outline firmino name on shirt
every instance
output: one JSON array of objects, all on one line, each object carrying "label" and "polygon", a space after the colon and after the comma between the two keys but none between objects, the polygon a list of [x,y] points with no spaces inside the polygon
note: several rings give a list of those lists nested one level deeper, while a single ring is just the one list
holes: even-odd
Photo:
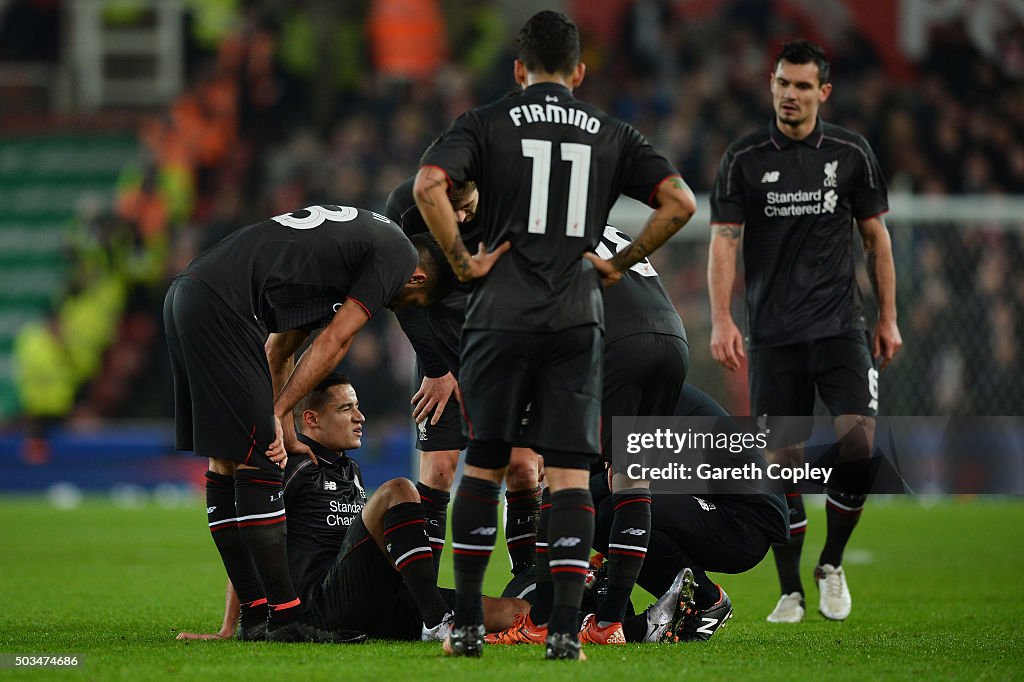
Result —
[{"label": "firmino name on shirt", "polygon": [[538,104],[525,104],[511,108],[508,113],[516,127],[520,127],[524,123],[555,123],[575,126],[591,134],[595,134],[600,130],[601,124],[600,120],[587,114],[586,112],[572,108],[567,108],[549,103],[544,105]]}]

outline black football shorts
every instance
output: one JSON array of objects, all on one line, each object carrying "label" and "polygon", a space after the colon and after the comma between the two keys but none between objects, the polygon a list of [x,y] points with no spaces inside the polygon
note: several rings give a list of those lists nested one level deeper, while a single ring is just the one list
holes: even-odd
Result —
[{"label": "black football shorts", "polygon": [[375,639],[419,640],[422,626],[422,619],[411,597],[403,593],[405,588],[401,575],[374,541],[360,515],[348,531],[338,556],[321,582],[311,588],[305,596],[307,606],[316,621],[328,629],[342,629],[360,631]]},{"label": "black football shorts", "polygon": [[226,305],[209,286],[189,275],[181,275],[172,282],[165,298],[163,315],[173,377],[175,403],[176,449],[191,450],[198,456],[228,460],[253,466],[277,468],[264,454],[275,437],[272,382],[264,348],[266,334],[262,326],[254,320],[246,320]]},{"label": "black football shorts", "polygon": [[[878,372],[871,352],[868,333],[862,330],[853,330],[839,335],[795,344],[751,350],[749,368],[752,414],[759,417],[810,416],[814,414],[815,389],[832,416],[848,414],[854,415],[875,416],[878,410]],[[768,446],[779,447],[802,442],[810,435],[812,424],[809,420],[787,420],[784,428],[772,430]]]},{"label": "black football shorts", "polygon": [[686,378],[688,366],[688,344],[684,339],[672,335],[653,333],[631,335],[617,340],[605,347],[602,413],[602,458],[611,462],[612,419],[617,416],[668,416],[673,414]]},{"label": "black football shorts", "polygon": [[[576,453],[587,458],[599,454],[602,365],[602,333],[597,325],[587,325],[548,333],[487,330],[466,330],[463,336],[460,384],[468,434],[471,439],[496,440],[527,445],[541,452]],[[524,427],[522,417],[527,405],[531,405],[529,419]]]}]

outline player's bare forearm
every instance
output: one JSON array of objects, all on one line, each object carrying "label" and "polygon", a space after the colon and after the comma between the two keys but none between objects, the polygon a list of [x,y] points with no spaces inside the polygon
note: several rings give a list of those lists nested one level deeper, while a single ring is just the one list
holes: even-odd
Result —
[{"label": "player's bare forearm", "polygon": [[712,316],[712,322],[732,319],[731,310],[732,291],[735,283],[737,254],[742,235],[743,226],[734,224],[713,224],[709,248],[708,271],[708,285]]},{"label": "player's bare forearm", "polygon": [[472,278],[471,256],[463,243],[458,230],[456,215],[447,192],[448,186],[447,176],[437,167],[425,166],[420,169],[415,180],[413,190],[416,203],[425,222],[443,250],[457,277],[463,282]]},{"label": "player's bare forearm", "polygon": [[681,178],[673,177],[660,184],[655,196],[658,207],[651,215],[638,236],[629,246],[613,256],[611,261],[617,270],[624,271],[645,258],[659,248],[673,235],[685,226],[696,210],[696,200],[691,190]]},{"label": "player's bare forearm", "polygon": [[275,398],[283,388],[294,367],[294,355],[308,335],[305,331],[298,330],[286,332],[270,334],[265,346],[272,381]]},{"label": "player's bare forearm", "polygon": [[877,217],[858,222],[858,227],[861,233],[866,256],[868,275],[878,302],[880,321],[895,322],[897,315],[895,296],[896,277],[891,239],[882,219]]},{"label": "player's bare forearm", "polygon": [[349,301],[340,308],[328,326],[313,342],[296,365],[283,388],[276,398],[274,407],[275,413],[283,422],[290,419],[290,415],[295,405],[340,363],[347,353],[355,335],[370,318],[360,306]]}]

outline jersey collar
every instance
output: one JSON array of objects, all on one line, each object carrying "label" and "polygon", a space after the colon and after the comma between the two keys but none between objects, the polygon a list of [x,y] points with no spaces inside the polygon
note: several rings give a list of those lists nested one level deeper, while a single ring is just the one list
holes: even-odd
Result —
[{"label": "jersey collar", "polygon": [[523,94],[544,93],[552,93],[568,99],[573,99],[572,92],[562,84],[550,82],[536,83],[523,90]]},{"label": "jersey collar", "polygon": [[310,447],[317,458],[326,462],[332,465],[336,464],[348,456],[343,453],[339,454],[329,449],[318,442],[298,432],[297,436],[299,441]]},{"label": "jersey collar", "polygon": [[776,148],[781,150],[795,144],[802,144],[816,149],[820,147],[823,140],[823,123],[822,118],[818,116],[815,128],[804,139],[797,141],[793,140],[782,133],[778,128],[774,116],[769,123],[769,134],[772,141]]}]

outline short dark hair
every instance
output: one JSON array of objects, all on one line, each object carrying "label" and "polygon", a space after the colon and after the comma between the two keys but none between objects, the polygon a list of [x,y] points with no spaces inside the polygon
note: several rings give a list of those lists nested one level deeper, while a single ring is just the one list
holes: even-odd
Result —
[{"label": "short dark hair", "polygon": [[[459,182],[452,181],[452,185],[447,192],[450,200],[453,205],[465,202],[471,194],[477,187],[475,181],[471,180],[466,180]],[[431,142],[421,156],[419,162],[422,167],[430,153],[441,139],[441,135],[433,140]]]},{"label": "short dark hair", "polygon": [[410,240],[416,248],[419,255],[419,265],[427,275],[428,281],[429,298],[431,302],[442,299],[452,292],[458,284],[457,278],[436,238],[430,233],[419,233],[411,236]]},{"label": "short dark hair", "polygon": [[581,54],[579,30],[575,23],[565,15],[557,11],[543,10],[533,15],[522,28],[517,38],[518,52],[518,59],[523,62],[528,72],[543,72],[553,74],[570,74],[579,63]]},{"label": "short dark hair", "polygon": [[329,374],[320,382],[300,401],[299,408],[299,416],[306,410],[321,411],[325,406],[327,399],[327,393],[330,388],[337,385],[351,385],[351,380],[344,374],[337,372],[333,372]]},{"label": "short dark hair", "polygon": [[815,63],[818,68],[819,84],[824,84],[830,82],[830,65],[822,46],[807,40],[797,40],[783,45],[775,63],[776,70],[780,62],[784,61],[794,64],[800,64]]}]

